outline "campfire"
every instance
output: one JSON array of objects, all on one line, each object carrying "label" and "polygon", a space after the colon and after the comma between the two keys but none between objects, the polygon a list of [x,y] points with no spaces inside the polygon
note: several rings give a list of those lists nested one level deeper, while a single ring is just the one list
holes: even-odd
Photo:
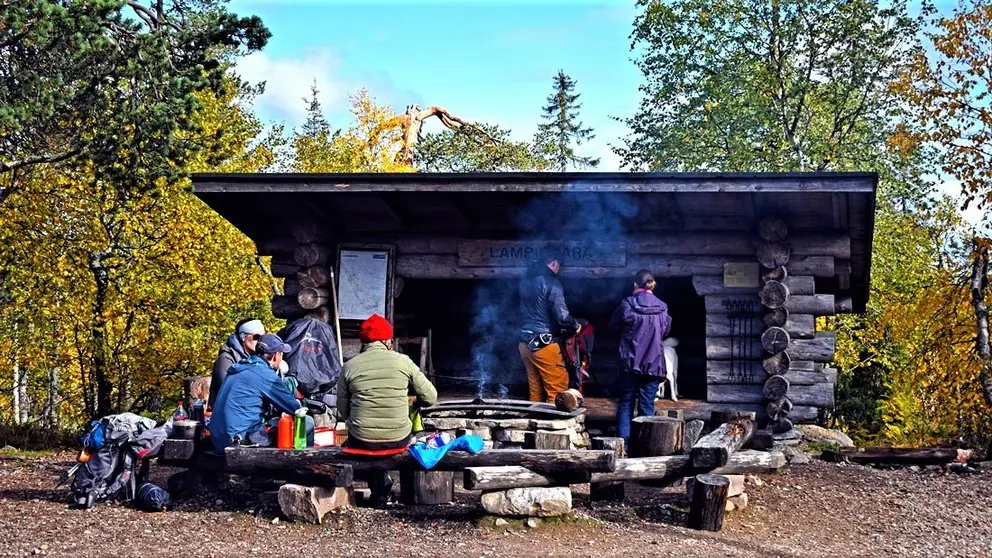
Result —
[{"label": "campfire", "polygon": [[422,410],[425,430],[447,432],[453,435],[472,434],[482,437],[487,448],[504,449],[571,449],[588,448],[590,440],[585,428],[585,409],[579,409],[570,412],[558,410],[554,405],[505,398],[504,386],[500,398],[489,398],[477,397],[471,400],[450,401]]}]

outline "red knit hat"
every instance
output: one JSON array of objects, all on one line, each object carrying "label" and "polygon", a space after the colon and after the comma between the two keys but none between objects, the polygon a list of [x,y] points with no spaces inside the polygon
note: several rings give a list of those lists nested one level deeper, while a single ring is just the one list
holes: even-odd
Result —
[{"label": "red knit hat", "polygon": [[391,340],[393,336],[393,329],[388,320],[377,314],[373,314],[360,325],[359,334],[360,338],[363,343],[369,343],[377,341],[382,341]]}]

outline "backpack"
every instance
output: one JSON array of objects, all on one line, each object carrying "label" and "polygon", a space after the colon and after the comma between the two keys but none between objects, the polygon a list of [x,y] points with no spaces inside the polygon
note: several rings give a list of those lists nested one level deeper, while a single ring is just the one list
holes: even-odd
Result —
[{"label": "backpack", "polygon": [[[136,496],[137,488],[147,478],[149,461],[158,451],[171,429],[171,421],[157,428],[153,420],[130,413],[111,415],[94,422],[83,441],[86,448],[91,452],[88,461],[79,464],[71,489],[73,506],[89,510],[96,502],[106,500],[130,501]],[[100,431],[99,437],[93,434]]]},{"label": "backpack", "polygon": [[341,368],[333,329],[327,324],[316,319],[302,318],[287,325],[277,335],[293,348],[284,357],[289,367],[288,376],[295,378],[298,384],[298,388],[305,397],[319,400],[325,394],[331,393],[336,384]]}]

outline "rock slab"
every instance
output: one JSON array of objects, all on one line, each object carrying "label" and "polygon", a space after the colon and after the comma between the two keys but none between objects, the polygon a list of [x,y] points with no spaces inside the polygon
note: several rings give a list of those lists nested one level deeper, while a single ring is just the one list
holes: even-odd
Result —
[{"label": "rock slab", "polygon": [[848,448],[855,447],[853,440],[840,430],[826,428],[815,425],[802,424],[795,427],[802,435],[804,439],[811,442],[834,443],[843,448]]},{"label": "rock slab", "polygon": [[352,491],[347,488],[339,487],[332,489],[317,487],[310,487],[293,484],[284,484],[279,488],[278,495],[279,506],[284,516],[293,521],[315,524],[320,524],[324,516],[330,511],[347,508],[353,504],[354,498]]},{"label": "rock slab", "polygon": [[482,507],[489,513],[494,515],[514,517],[553,517],[568,514],[572,509],[572,496],[569,487],[531,487],[527,488],[515,488],[507,490],[484,493],[481,498]]}]

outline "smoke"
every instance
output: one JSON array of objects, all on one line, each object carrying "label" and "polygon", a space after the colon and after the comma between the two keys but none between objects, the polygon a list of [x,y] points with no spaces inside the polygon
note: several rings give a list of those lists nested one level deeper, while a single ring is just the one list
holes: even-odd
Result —
[{"label": "smoke", "polygon": [[[581,185],[574,185],[569,191],[536,196],[517,211],[515,218],[519,241],[562,243],[561,246],[580,247],[603,242],[626,242],[630,231],[638,222],[638,203],[626,193],[581,191]],[[494,389],[503,399],[509,393],[508,385],[517,385],[527,382],[518,349],[519,338],[519,280],[479,281],[473,291],[473,321],[470,332],[472,343],[472,357],[478,397],[492,396]],[[591,254],[580,249],[568,250],[562,257],[565,298],[570,310],[578,318],[584,317],[576,308],[594,309],[600,314],[619,303],[621,294],[614,289],[604,289],[602,282],[568,278],[568,266],[578,266]]]}]

